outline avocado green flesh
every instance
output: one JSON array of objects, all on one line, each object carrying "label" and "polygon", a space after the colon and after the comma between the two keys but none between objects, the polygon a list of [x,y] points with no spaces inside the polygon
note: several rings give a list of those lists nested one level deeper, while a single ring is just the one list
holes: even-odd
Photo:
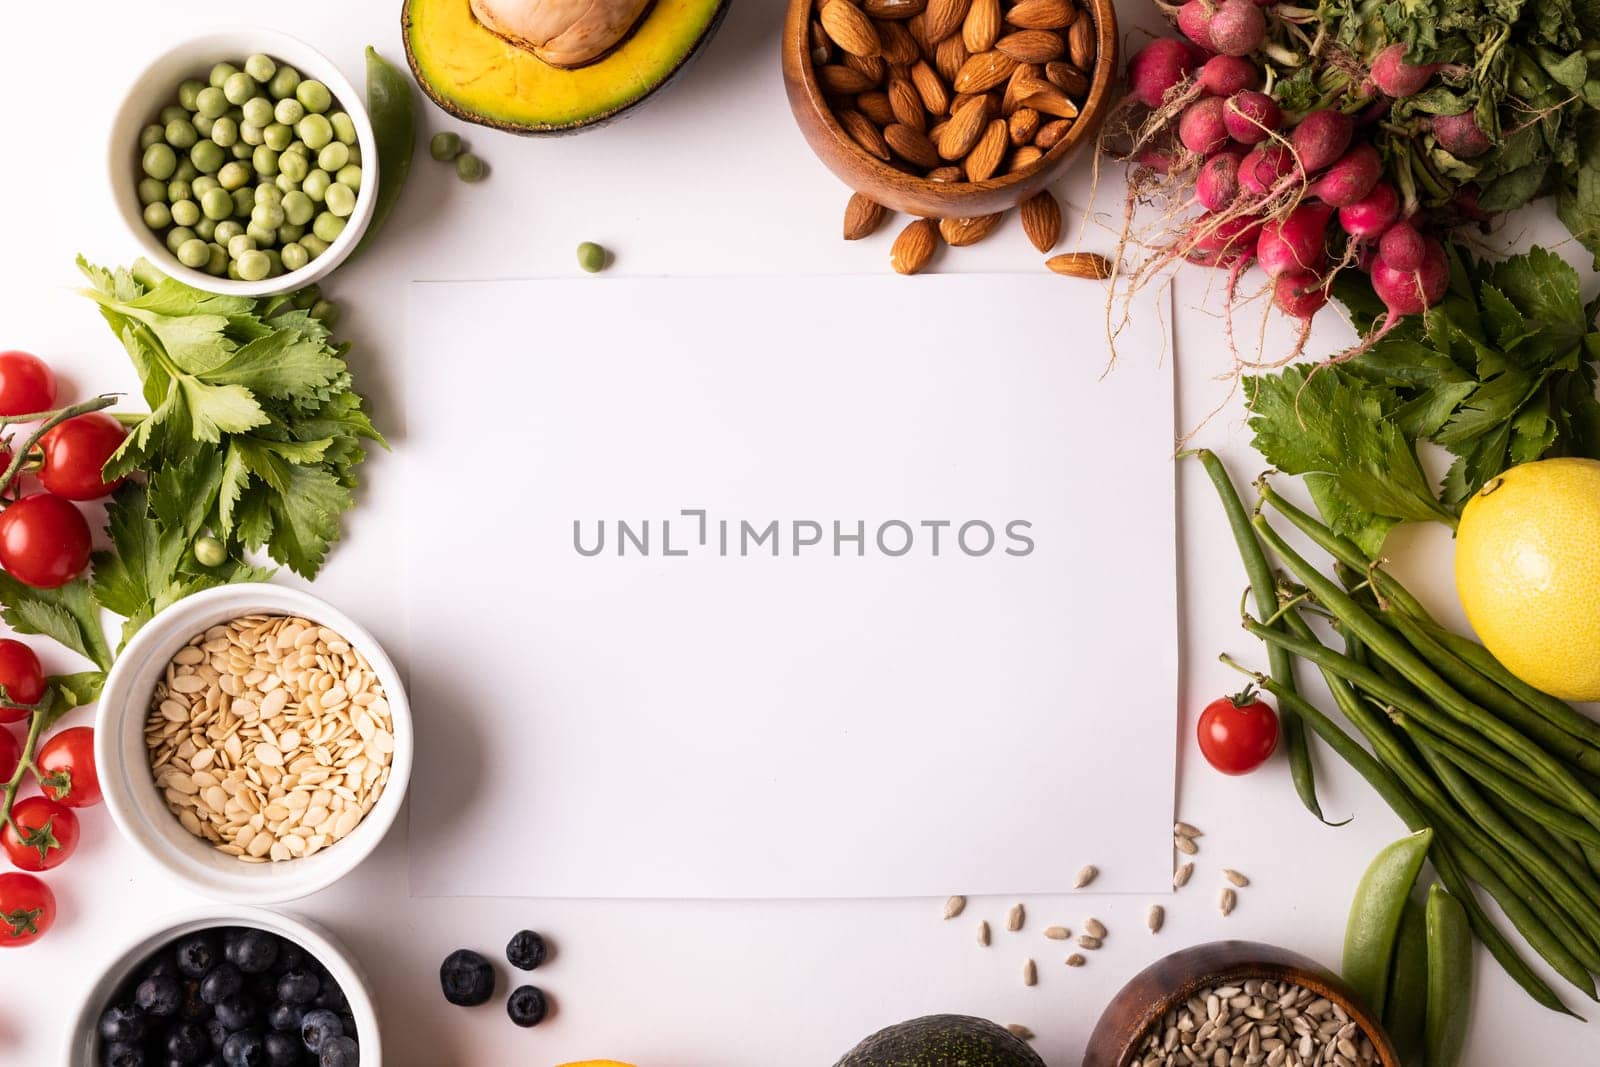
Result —
[{"label": "avocado green flesh", "polygon": [[409,62],[420,86],[440,107],[467,121],[520,133],[564,132],[599,123],[637,104],[667,82],[716,28],[730,0],[656,0],[630,35],[596,62],[570,70],[554,67],[491,32],[476,20],[467,0],[405,0],[403,28]]},{"label": "avocado green flesh", "polygon": [[938,1015],[916,1019],[889,1027],[870,1036],[845,1055],[835,1067],[1044,1067],[1043,1061],[1024,1041],[993,1022],[968,1016]]}]

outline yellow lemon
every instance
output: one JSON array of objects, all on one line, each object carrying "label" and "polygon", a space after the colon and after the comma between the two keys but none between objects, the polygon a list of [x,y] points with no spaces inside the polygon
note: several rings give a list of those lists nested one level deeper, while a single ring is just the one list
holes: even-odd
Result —
[{"label": "yellow lemon", "polygon": [[1564,700],[1600,701],[1600,460],[1558,458],[1522,464],[1493,479],[1465,505],[1458,531],[1455,570],[1459,597],[1471,624],[1489,651],[1522,680]]}]

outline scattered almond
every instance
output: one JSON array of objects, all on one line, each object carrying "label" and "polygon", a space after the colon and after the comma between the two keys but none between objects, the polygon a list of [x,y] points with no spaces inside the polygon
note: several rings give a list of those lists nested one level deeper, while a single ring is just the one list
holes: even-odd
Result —
[{"label": "scattered almond", "polygon": [[819,12],[820,21],[829,38],[843,50],[854,55],[874,57],[881,53],[882,47],[876,28],[864,12],[848,0],[824,0]]},{"label": "scattered almond", "polygon": [[843,235],[845,240],[850,241],[862,239],[876,231],[887,217],[888,213],[884,207],[860,193],[855,193],[849,199],[845,212],[843,226]]},{"label": "scattered almond", "polygon": [[1096,253],[1074,252],[1054,256],[1046,261],[1046,267],[1053,272],[1070,277],[1103,280],[1111,277],[1113,270],[1111,262],[1105,257]]},{"label": "scattered almond", "polygon": [[964,247],[977,243],[992,233],[1003,216],[1003,212],[988,215],[965,218],[954,218],[941,220],[939,224],[940,233],[947,244],[956,247]]},{"label": "scattered almond", "polygon": [[1040,253],[1048,253],[1059,242],[1062,220],[1059,204],[1049,190],[1042,190],[1021,204],[1019,211],[1024,231],[1029,240]]},{"label": "scattered almond", "polygon": [[900,274],[916,274],[925,268],[932,258],[939,242],[937,223],[929,219],[917,219],[906,226],[897,237],[891,248],[890,262],[893,269]]}]

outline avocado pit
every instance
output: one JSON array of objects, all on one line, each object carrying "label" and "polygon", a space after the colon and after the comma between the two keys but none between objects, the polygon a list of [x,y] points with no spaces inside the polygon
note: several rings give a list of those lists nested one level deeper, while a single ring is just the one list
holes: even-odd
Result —
[{"label": "avocado pit", "polygon": [[472,15],[486,28],[511,44],[530,52],[544,62],[560,69],[574,69],[596,62],[625,40],[635,29],[653,0],[471,0]]}]

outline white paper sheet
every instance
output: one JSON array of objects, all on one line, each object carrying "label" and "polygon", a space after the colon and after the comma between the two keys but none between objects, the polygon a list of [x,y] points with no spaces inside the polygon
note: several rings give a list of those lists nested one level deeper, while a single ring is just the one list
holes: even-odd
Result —
[{"label": "white paper sheet", "polygon": [[419,742],[411,805],[411,884],[414,895],[701,898],[902,896],[1065,891],[1083,863],[1099,865],[1101,891],[1151,892],[1168,888],[1173,804],[1176,634],[1172,376],[1162,300],[1148,299],[1119,341],[1120,363],[1107,375],[1100,288],[1044,275],[620,279],[413,284],[405,368],[408,417],[410,673]]}]

